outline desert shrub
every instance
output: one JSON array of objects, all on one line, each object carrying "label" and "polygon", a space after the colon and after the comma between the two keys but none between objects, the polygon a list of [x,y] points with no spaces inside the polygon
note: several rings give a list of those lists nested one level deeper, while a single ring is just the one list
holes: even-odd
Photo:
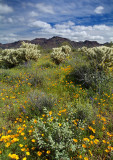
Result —
[{"label": "desert shrub", "polygon": [[48,61],[46,62],[41,64],[41,68],[56,68],[56,65],[52,62]]},{"label": "desert shrub", "polygon": [[90,102],[85,102],[85,104],[80,101],[76,104],[75,105],[75,109],[74,110],[73,117],[75,117],[75,119],[78,119],[82,121],[86,121],[88,125],[89,122],[90,124],[91,122],[94,118],[95,113],[94,113],[96,110],[95,111],[92,105],[93,104],[88,103]]},{"label": "desert shrub", "polygon": [[69,56],[70,52],[71,52],[71,48],[70,47],[66,45],[67,46],[63,46],[58,48],[53,48],[53,52],[51,53],[51,57],[56,64],[60,64],[60,63],[65,61],[66,57]]},{"label": "desert shrub", "polygon": [[41,73],[40,75],[38,71],[37,73],[37,68],[36,70],[31,72],[30,70],[29,73],[27,83],[30,83],[32,87],[37,87],[38,86],[42,87],[43,85],[44,77]]},{"label": "desert shrub", "polygon": [[77,83],[81,84],[87,88],[89,88],[92,84],[93,77],[92,70],[94,69],[90,68],[88,67],[90,66],[84,65],[80,65],[82,66],[75,65],[75,68],[69,73],[70,74],[66,76],[66,78],[71,80],[75,83]]},{"label": "desert shrub", "polygon": [[75,65],[73,69],[66,77],[66,78],[69,82],[71,80],[76,84],[81,84],[83,88],[84,87],[88,89],[91,88],[100,94],[106,90],[106,89],[110,90],[109,83],[113,77],[111,73],[111,75],[109,74],[105,74],[107,73],[103,70],[99,70],[90,65],[86,64],[78,64],[76,65]]},{"label": "desert shrub", "polygon": [[21,44],[20,48],[16,49],[6,49],[2,51],[1,58],[0,57],[2,65],[7,67],[7,68],[16,66],[17,65],[21,63],[22,65],[22,63],[30,60],[34,60],[37,61],[40,56],[40,50],[38,49],[38,45],[31,44],[23,42],[22,41],[22,46]]},{"label": "desert shrub", "polygon": [[83,46],[82,48],[78,48],[78,51],[82,52],[86,52],[87,51],[87,47]]},{"label": "desert shrub", "polygon": [[30,109],[29,113],[33,115],[31,116],[36,115],[40,115],[40,113],[43,113],[43,108],[46,108],[50,110],[51,109],[53,105],[55,100],[51,95],[49,96],[45,93],[44,92],[40,92],[36,90],[34,91],[33,91],[28,95],[30,108],[28,109]]},{"label": "desert shrub", "polygon": [[99,47],[95,47],[87,49],[86,47],[82,47],[80,50],[80,51],[85,52],[88,57],[88,58],[90,61],[91,65],[100,70],[105,69],[108,67],[112,67],[113,65],[113,48],[111,47],[101,46]]},{"label": "desert shrub", "polygon": [[[62,120],[58,118],[57,117],[56,115],[52,115],[52,111],[49,111],[49,112],[45,110],[45,117],[43,117],[43,119],[38,117],[37,119],[37,123],[34,123],[34,118],[32,121],[34,128],[34,136],[37,140],[37,145],[39,146],[39,150],[41,151],[44,150],[45,152],[50,151],[50,153],[47,157],[43,157],[45,158],[58,160],[62,159],[63,160],[70,160],[70,158],[74,156],[76,157],[79,152],[79,149],[83,151],[81,152],[84,152],[82,148],[80,143],[77,143],[78,141],[81,142],[81,139],[82,141],[84,131],[81,131],[80,128],[85,126],[86,124],[80,121],[79,120],[77,128],[74,122],[75,122],[75,120],[72,114],[69,114],[68,116],[68,120],[66,119]],[[36,119],[35,120],[36,122]]]}]

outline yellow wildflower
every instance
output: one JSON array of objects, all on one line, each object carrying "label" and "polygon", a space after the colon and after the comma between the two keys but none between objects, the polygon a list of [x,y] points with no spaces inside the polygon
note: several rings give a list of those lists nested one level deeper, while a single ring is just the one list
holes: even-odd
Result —
[{"label": "yellow wildflower", "polygon": [[77,139],[73,139],[73,140],[75,143],[79,141]]},{"label": "yellow wildflower", "polygon": [[23,147],[23,144],[19,144],[20,147]]},{"label": "yellow wildflower", "polygon": [[90,149],[89,151],[90,155],[92,156],[93,155]]},{"label": "yellow wildflower", "polygon": [[27,149],[23,148],[22,147],[21,151],[25,151]]},{"label": "yellow wildflower", "polygon": [[95,144],[98,144],[99,142],[98,138],[97,140],[96,138],[94,141]]},{"label": "yellow wildflower", "polygon": [[10,158],[18,160],[19,158],[19,156],[18,155],[9,153],[9,155],[8,155]]},{"label": "yellow wildflower", "polygon": [[82,144],[82,147],[84,148],[88,147],[84,144]]},{"label": "yellow wildflower", "polygon": [[90,141],[91,144],[93,144],[93,141]]},{"label": "yellow wildflower", "polygon": [[106,143],[106,141],[104,140],[101,141],[104,143]]},{"label": "yellow wildflower", "polygon": [[34,123],[37,123],[37,121],[38,120],[34,119]]},{"label": "yellow wildflower", "polygon": [[83,138],[83,141],[85,141],[89,142],[89,139],[87,138]]},{"label": "yellow wildflower", "polygon": [[94,136],[92,135],[90,135],[90,139],[94,139]]},{"label": "yellow wildflower", "polygon": [[7,142],[5,146],[8,147],[11,145],[9,141],[8,144]]},{"label": "yellow wildflower", "polygon": [[46,153],[49,154],[50,154],[50,153],[49,149]]},{"label": "yellow wildflower", "polygon": [[30,140],[34,143],[35,141],[35,139]]},{"label": "yellow wildflower", "polygon": [[39,156],[43,155],[42,154],[42,152],[38,151],[37,154]]},{"label": "yellow wildflower", "polygon": [[8,134],[12,132],[12,130],[8,130],[7,134],[8,132]]},{"label": "yellow wildflower", "polygon": [[52,115],[52,111],[51,112],[50,110],[49,115]]},{"label": "yellow wildflower", "polygon": [[24,137],[24,141],[25,140],[28,138]]},{"label": "yellow wildflower", "polygon": [[23,132],[20,134],[23,136],[26,134]]},{"label": "yellow wildflower", "polygon": [[17,138],[12,138],[14,139],[10,141],[13,143],[19,141],[19,139]]},{"label": "yellow wildflower", "polygon": [[30,155],[30,152],[26,152],[26,155]]},{"label": "yellow wildflower", "polygon": [[107,149],[104,151],[108,153],[110,151]]},{"label": "yellow wildflower", "polygon": [[82,155],[80,155],[79,158],[82,159]]}]

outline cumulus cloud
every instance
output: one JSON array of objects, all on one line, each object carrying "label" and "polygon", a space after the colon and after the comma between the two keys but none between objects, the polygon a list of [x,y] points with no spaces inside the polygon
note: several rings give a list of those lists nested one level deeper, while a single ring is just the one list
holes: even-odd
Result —
[{"label": "cumulus cloud", "polygon": [[0,14],[5,14],[13,12],[13,8],[11,7],[6,4],[0,4]]},{"label": "cumulus cloud", "polygon": [[45,13],[54,14],[54,11],[52,6],[50,5],[49,5],[42,3],[37,3],[35,7],[40,10],[40,11]]},{"label": "cumulus cloud", "polygon": [[7,35],[5,34],[1,35],[0,40],[1,41],[8,43],[10,43],[18,40],[17,35],[13,33],[11,33]]},{"label": "cumulus cloud", "polygon": [[103,6],[99,6],[95,8],[97,9],[94,10],[95,13],[100,14],[103,12],[104,8]]},{"label": "cumulus cloud", "polygon": [[32,22],[31,24],[28,24],[32,27],[40,28],[45,29],[51,29],[51,25],[45,22],[41,21],[36,21]]},{"label": "cumulus cloud", "polygon": [[11,23],[13,23],[13,19],[12,18],[8,18],[8,22]]},{"label": "cumulus cloud", "polygon": [[32,17],[38,16],[38,13],[34,12],[36,11],[32,11],[28,14]]},{"label": "cumulus cloud", "polygon": [[64,24],[56,24],[55,27],[57,29],[62,29],[71,28],[76,24],[74,22],[70,21],[66,22],[62,23]]}]

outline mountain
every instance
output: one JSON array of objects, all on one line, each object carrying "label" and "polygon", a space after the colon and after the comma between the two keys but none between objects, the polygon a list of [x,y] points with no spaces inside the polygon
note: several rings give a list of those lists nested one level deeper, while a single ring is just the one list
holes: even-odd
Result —
[{"label": "mountain", "polygon": [[[37,38],[30,41],[31,40],[22,40],[28,43],[35,44],[39,44],[42,48],[47,49],[51,49],[55,47],[59,47],[60,46],[64,43],[66,44],[66,43],[71,45],[72,47],[76,49],[77,48],[85,46],[88,47],[94,47],[102,45],[95,41],[89,41],[87,40],[83,42],[82,41],[78,42],[72,41],[66,38],[63,38],[61,37],[56,36],[49,39],[43,38]],[[20,47],[22,41],[21,40],[16,42],[11,43],[3,44],[0,43],[0,48],[4,49],[8,48],[6,49],[12,48],[16,48]]]}]

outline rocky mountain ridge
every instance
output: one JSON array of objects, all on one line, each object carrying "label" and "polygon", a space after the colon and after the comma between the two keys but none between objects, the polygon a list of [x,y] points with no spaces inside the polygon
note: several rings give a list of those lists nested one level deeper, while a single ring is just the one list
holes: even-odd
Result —
[{"label": "rocky mountain ridge", "polygon": [[77,49],[77,48],[85,46],[88,47],[94,47],[102,45],[103,44],[100,44],[96,41],[89,41],[87,40],[83,42],[84,41],[77,42],[69,40],[69,39],[56,36],[48,39],[44,38],[36,38],[32,40],[22,40],[11,43],[4,44],[0,43],[0,48],[5,49],[16,48],[20,47],[22,41],[23,41],[33,44],[39,44],[42,48],[47,49],[51,49],[55,47],[59,47],[60,46],[64,43],[70,44],[73,48]]}]

